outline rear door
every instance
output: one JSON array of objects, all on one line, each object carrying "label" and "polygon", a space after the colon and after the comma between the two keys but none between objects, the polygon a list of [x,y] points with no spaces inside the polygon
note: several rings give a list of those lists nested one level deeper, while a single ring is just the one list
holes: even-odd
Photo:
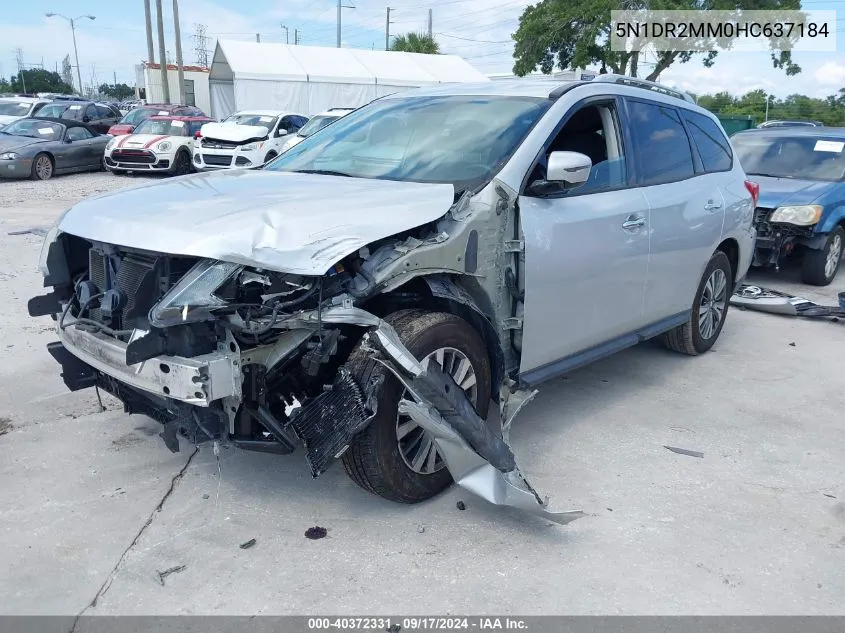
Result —
[{"label": "rear door", "polygon": [[646,318],[651,323],[689,313],[704,269],[720,240],[724,217],[724,203],[719,185],[720,176],[706,173],[688,134],[686,125],[679,108],[656,101],[626,98],[626,108],[631,132],[637,147],[638,183],[647,197],[650,207],[650,255],[645,303]]}]

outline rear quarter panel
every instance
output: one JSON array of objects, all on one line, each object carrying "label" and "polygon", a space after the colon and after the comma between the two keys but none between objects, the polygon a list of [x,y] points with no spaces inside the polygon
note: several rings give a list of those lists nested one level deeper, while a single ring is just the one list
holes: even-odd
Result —
[{"label": "rear quarter panel", "polygon": [[725,206],[724,224],[722,234],[722,241],[729,239],[735,240],[738,246],[739,254],[735,282],[739,282],[745,278],[752,262],[756,239],[756,232],[753,226],[754,204],[751,196],[745,186],[745,182],[748,178],[735,156],[734,168],[729,172],[723,173],[724,179],[722,189]]}]

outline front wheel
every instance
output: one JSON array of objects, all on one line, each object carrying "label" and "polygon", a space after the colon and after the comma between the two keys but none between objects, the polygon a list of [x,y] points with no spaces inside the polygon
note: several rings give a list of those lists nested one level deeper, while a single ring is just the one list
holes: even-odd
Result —
[{"label": "front wheel", "polygon": [[53,162],[49,155],[40,152],[33,160],[30,177],[34,180],[47,180],[51,178],[53,174],[54,168]]},{"label": "front wheel", "polygon": [[176,176],[189,174],[192,170],[192,165],[190,156],[184,151],[180,151],[176,155],[171,173]]},{"label": "front wheel", "polygon": [[694,356],[710,350],[720,335],[726,318],[733,286],[733,275],[729,259],[722,251],[717,251],[711,258],[702,276],[693,304],[689,319],[686,323],[664,334],[663,341],[667,347],[680,353]]},{"label": "front wheel", "polygon": [[[431,435],[407,417],[398,413],[398,402],[405,396],[404,389],[397,379],[381,365],[372,360],[360,345],[351,355],[347,365],[364,389],[379,377],[383,380],[377,394],[377,412],[369,426],[356,437],[342,458],[345,470],[353,481],[366,490],[390,500],[405,503],[415,503],[429,499],[449,486],[452,479]],[[448,372],[464,391],[482,418],[486,417],[490,405],[491,381],[490,362],[484,343],[475,329],[462,319],[452,314],[414,310],[402,310],[386,317],[410,352],[424,363],[435,362]]]},{"label": "front wheel", "polygon": [[801,275],[803,282],[811,285],[822,286],[829,285],[835,278],[840,266],[845,242],[845,232],[842,227],[836,227],[828,236],[822,249],[806,251],[803,257]]}]

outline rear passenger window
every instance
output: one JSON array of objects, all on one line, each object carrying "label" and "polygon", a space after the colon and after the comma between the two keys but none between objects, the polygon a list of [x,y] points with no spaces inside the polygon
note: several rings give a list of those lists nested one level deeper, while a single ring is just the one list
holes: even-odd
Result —
[{"label": "rear passenger window", "polygon": [[661,105],[636,101],[628,101],[628,108],[630,123],[634,139],[634,153],[639,157],[640,173],[640,185],[654,185],[682,180],[694,176],[694,170],[692,154],[688,137],[676,109]]},{"label": "rear passenger window", "polygon": [[705,172],[717,172],[730,170],[732,166],[732,153],[729,142],[720,128],[712,119],[701,114],[683,110],[683,116],[693,141],[699,153]]}]

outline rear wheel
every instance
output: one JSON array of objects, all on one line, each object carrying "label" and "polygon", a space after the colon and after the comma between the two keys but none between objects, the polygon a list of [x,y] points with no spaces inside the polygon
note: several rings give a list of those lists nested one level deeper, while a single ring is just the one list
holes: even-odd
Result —
[{"label": "rear wheel", "polygon": [[[364,388],[377,376],[384,377],[377,396],[378,410],[370,425],[356,437],[342,459],[346,471],[352,480],[366,490],[390,500],[405,503],[415,503],[431,498],[449,486],[452,479],[430,435],[409,418],[398,414],[398,404],[405,391],[400,382],[381,365],[377,363],[360,346],[351,354],[348,365]],[[425,362],[435,362],[450,374],[467,395],[481,417],[485,418],[489,409],[491,373],[489,358],[481,337],[467,322],[455,315],[414,310],[404,310],[386,317],[410,352]]]},{"label": "rear wheel", "polygon": [[727,314],[733,286],[733,275],[729,259],[722,251],[717,251],[711,258],[702,276],[693,304],[689,320],[682,325],[664,334],[663,339],[665,345],[672,350],[689,355],[698,355],[711,349],[721,333]]},{"label": "rear wheel", "polygon": [[823,248],[818,250],[807,250],[803,257],[801,274],[803,283],[819,286],[825,286],[830,284],[836,276],[840,266],[845,242],[845,232],[842,227],[836,227],[828,236]]},{"label": "rear wheel", "polygon": [[47,180],[51,178],[53,174],[54,168],[53,162],[49,155],[44,153],[40,153],[33,160],[30,177],[34,180]]}]

